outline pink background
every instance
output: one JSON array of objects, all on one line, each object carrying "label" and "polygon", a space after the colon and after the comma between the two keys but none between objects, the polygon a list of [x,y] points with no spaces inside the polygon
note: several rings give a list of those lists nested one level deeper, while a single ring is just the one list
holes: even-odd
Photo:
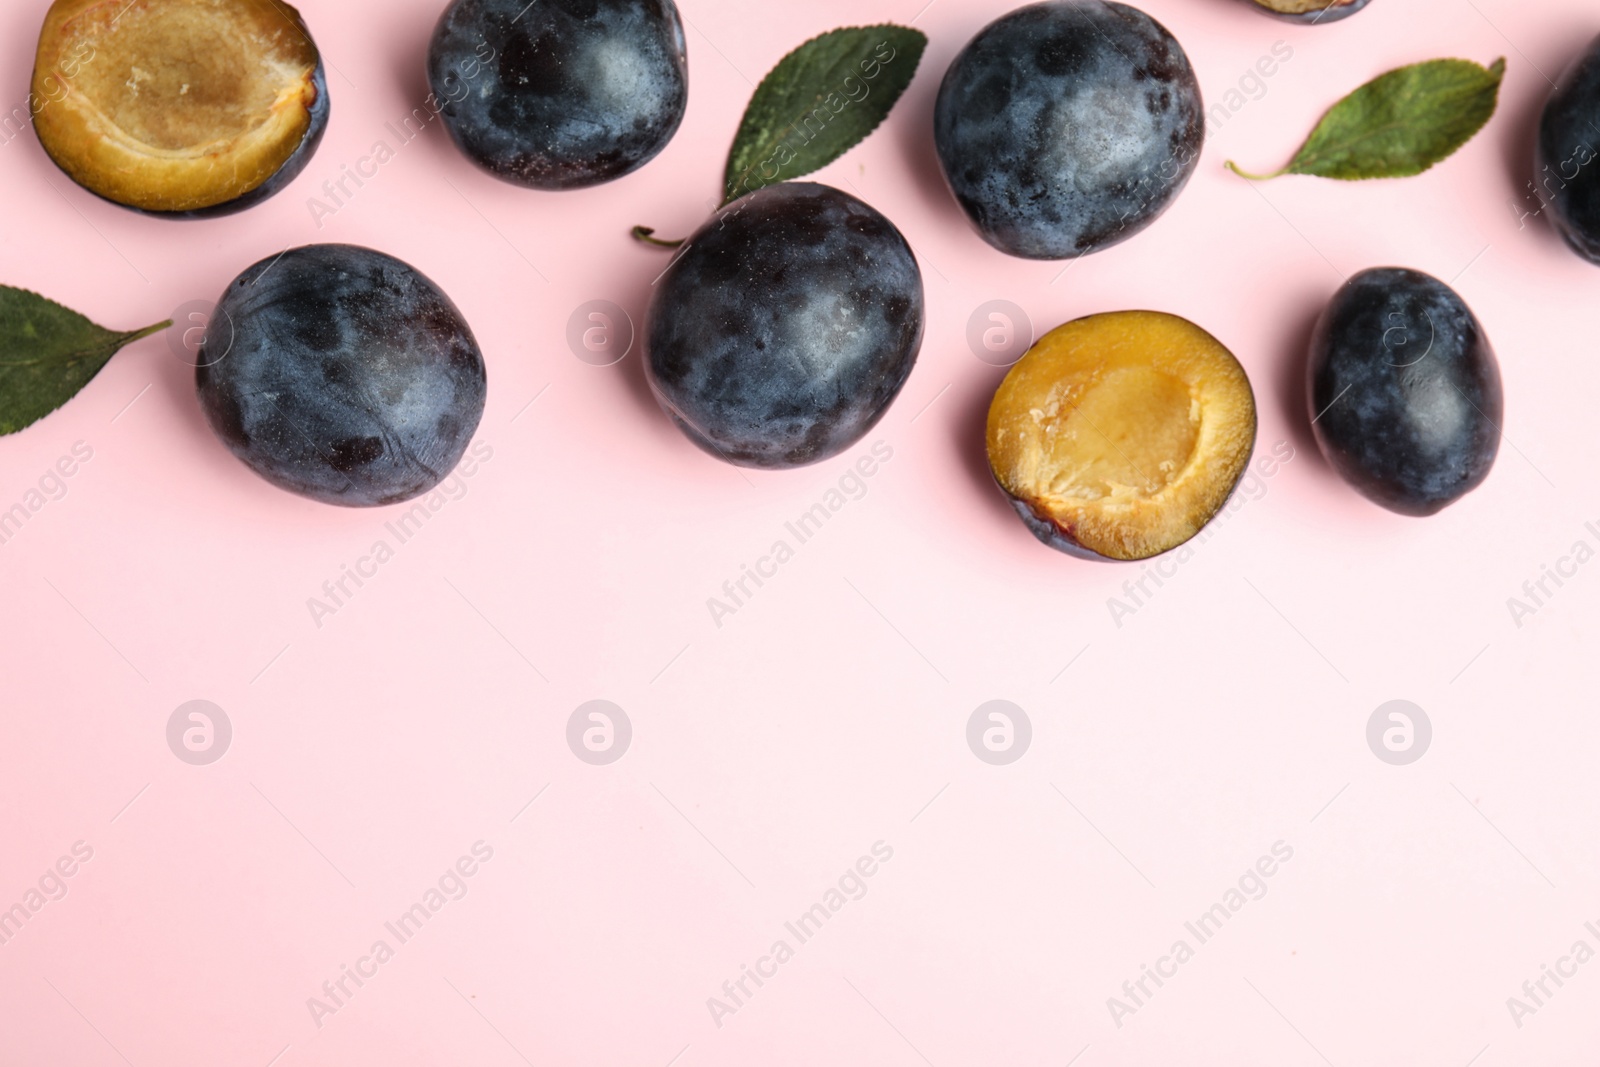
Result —
[{"label": "pink background", "polygon": [[[30,132],[0,147],[1,274],[124,330],[161,319],[292,243],[359,242],[410,260],[453,295],[487,351],[491,391],[478,439],[493,455],[338,613],[314,624],[306,601],[368,551],[394,513],[335,509],[289,496],[255,477],[211,437],[195,401],[191,372],[158,336],[126,350],[67,408],[0,444],[0,510],[18,502],[77,441],[94,454],[0,551],[5,742],[0,748],[0,908],[20,899],[80,840],[94,855],[0,952],[0,1063],[33,1065],[788,1064],[1571,1064],[1593,1056],[1600,962],[1588,963],[1518,1028],[1505,1003],[1600,921],[1594,662],[1600,566],[1585,567],[1518,628],[1505,603],[1600,520],[1593,460],[1597,270],[1565,251],[1528,199],[1532,129],[1552,78],[1600,28],[1581,0],[1380,0],[1347,22],[1304,29],[1228,0],[1145,0],[1185,46],[1214,105],[1280,40],[1294,55],[1212,136],[1186,193],[1151,231],[1072,267],[1004,258],[974,236],[941,185],[928,132],[937,81],[959,47],[1007,5],[961,0],[682,1],[693,69],[688,116],[674,142],[644,171],[590,192],[536,195],[471,169],[434,124],[319,230],[307,200],[423,100],[422,57],[440,0],[304,0],[301,7],[330,65],[333,118],[321,150],[291,188],[243,216],[180,226],[97,202],[49,165]],[[919,366],[881,426],[847,455],[794,473],[740,472],[694,449],[654,407],[635,351],[610,368],[580,362],[565,340],[573,309],[600,298],[641,315],[665,256],[628,240],[635,222],[682,234],[700,223],[753,80],[809,35],[873,20],[915,21],[932,39],[916,81],[883,129],[820,174],[893,218],[924,264],[930,314]],[[1234,349],[1258,390],[1261,457],[1281,443],[1294,454],[1136,614],[1114,622],[1106,604],[1140,568],[1078,562],[1034,543],[987,481],[979,428],[1001,370],[976,359],[964,337],[974,308],[1014,300],[1041,330],[1090,312],[1147,307],[1191,317]],[[1303,352],[1313,318],[1347,273],[1390,263],[1453,279],[1496,343],[1508,399],[1501,458],[1483,488],[1430,520],[1399,518],[1363,501],[1317,455],[1300,402]],[[1484,133],[1437,170],[1412,180],[1348,185],[1292,177],[1253,188],[1222,166],[1276,167],[1334,98],[1390,66],[1445,55],[1510,62],[1500,111]],[[876,442],[894,452],[855,499],[718,628],[705,605]],[[1279,840],[1294,857],[1120,1029],[1106,1006]],[[879,841],[894,857],[736,1013],[714,1023],[708,1004]],[[1433,720],[1432,750],[1411,766],[1387,766],[1366,747],[1367,718],[1389,699],[1414,700]],[[1032,717],[1033,746],[1009,767],[981,763],[964,740],[968,716],[989,699],[1013,700]],[[597,697],[626,709],[633,747],[609,767],[583,764],[564,741],[569,714]],[[225,709],[234,739],[220,762],[188,766],[166,746],[168,716],[194,698]],[[10,103],[23,104],[43,0],[0,7],[0,68]],[[480,840],[494,857],[404,946],[384,930]],[[383,938],[396,954],[319,1027],[306,1002]]]}]

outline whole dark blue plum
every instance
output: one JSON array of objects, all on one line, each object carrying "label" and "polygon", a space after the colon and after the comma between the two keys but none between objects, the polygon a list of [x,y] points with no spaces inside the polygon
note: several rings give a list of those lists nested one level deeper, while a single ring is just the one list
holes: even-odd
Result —
[{"label": "whole dark blue plum", "polygon": [[449,474],[460,459],[480,421],[486,397],[486,372],[480,349],[459,310],[434,283],[406,263],[382,253],[350,245],[310,245],[255,264],[231,283],[219,302],[198,355],[197,386],[202,408],[217,435],[237,457],[273,484],[320,501],[349,506],[373,506],[403,501],[427,492]]},{"label": "whole dark blue plum", "polygon": [[448,131],[467,157],[493,175],[516,184],[543,190],[576,189],[606,182],[638,169],[662,150],[680,126],[687,100],[687,57],[682,22],[672,0],[453,0],[437,24],[428,55],[428,75]]},{"label": "whole dark blue plum", "polygon": [[1149,226],[1174,200],[1194,171],[1204,137],[1203,106],[1198,81],[1181,46],[1164,27],[1135,7],[1099,0],[1051,0],[1019,8],[987,26],[960,52],[945,75],[937,99],[934,128],[937,151],[949,188],[986,241],[1005,253],[1038,260],[1074,257],[1117,244]]},{"label": "whole dark blue plum", "polygon": [[827,458],[854,444],[882,417],[912,370],[924,332],[924,300],[920,271],[911,249],[895,226],[869,205],[834,188],[812,182],[769,185],[736,201],[698,231],[658,283],[646,318],[647,375],[658,401],[691,440],[710,453],[742,466],[792,468]]},{"label": "whole dark blue plum", "polygon": [[1377,268],[1357,273],[1337,292],[1318,322],[1309,351],[1308,399],[1315,439],[1332,466],[1365,496],[1388,509],[1411,516],[1431,515],[1478,486],[1488,475],[1498,451],[1503,415],[1503,394],[1496,356],[1478,320],[1454,289],[1427,274],[1402,268]]},{"label": "whole dark blue plum", "polygon": [[1539,194],[1549,209],[1553,223],[1571,247],[1589,261],[1600,264],[1600,74],[1600,38],[1596,39],[1565,73],[1543,110],[1536,147],[1536,173]]},{"label": "whole dark blue plum", "polygon": [[1311,25],[1332,23],[1346,18],[1366,7],[1370,0],[1251,0],[1258,8],[1288,21]]}]

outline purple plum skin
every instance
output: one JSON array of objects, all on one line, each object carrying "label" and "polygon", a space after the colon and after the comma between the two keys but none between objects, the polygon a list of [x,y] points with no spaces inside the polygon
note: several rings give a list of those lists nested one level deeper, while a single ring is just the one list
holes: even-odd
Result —
[{"label": "purple plum skin", "polygon": [[695,234],[658,283],[645,322],[647,379],[660,404],[685,434],[705,451],[734,464],[769,469],[793,468],[826,459],[855,444],[882,418],[914,367],[924,330],[924,296],[919,266],[903,235],[886,217],[855,197],[823,184],[793,182],[768,185],[732,203]]},{"label": "purple plum skin", "polygon": [[1313,333],[1308,367],[1307,397],[1312,429],[1322,454],[1345,480],[1375,503],[1405,516],[1430,516],[1463,496],[1486,480],[1497,456],[1505,404],[1497,360],[1484,329],[1461,297],[1446,284],[1422,272],[1401,268],[1374,268],[1353,275],[1335,294]]},{"label": "purple plum skin", "polygon": [[1542,112],[1536,145],[1535,176],[1539,196],[1549,210],[1552,223],[1573,251],[1588,261],[1600,265],[1600,37],[1596,38],[1562,76]]},{"label": "purple plum skin", "polygon": [[430,491],[456,467],[480,421],[486,397],[486,372],[482,354],[461,312],[432,281],[402,261],[376,251],[349,245],[310,245],[260,261],[231,283],[216,307],[197,357],[196,382],[201,406],[214,432],[235,456],[272,484],[318,501],[347,506],[376,506],[406,501]]},{"label": "purple plum skin", "polygon": [[687,55],[682,20],[672,0],[452,0],[438,23],[427,57],[428,76],[449,134],[468,159],[501,180],[539,190],[580,189],[610,181],[637,170],[664,149],[684,118],[688,89]]},{"label": "purple plum skin", "polygon": [[1197,166],[1204,135],[1203,103],[1197,77],[1180,44],[1162,25],[1134,6],[1102,0],[1048,0],[1016,9],[989,24],[962,49],[944,75],[935,105],[934,142],[948,187],[982,238],[1003,253],[1029,259],[1071,259],[1118,244],[1147,228],[1175,201]]}]

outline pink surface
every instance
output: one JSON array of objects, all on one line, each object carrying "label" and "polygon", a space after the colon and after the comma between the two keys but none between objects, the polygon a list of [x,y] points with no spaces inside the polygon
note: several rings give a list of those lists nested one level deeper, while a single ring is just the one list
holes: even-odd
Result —
[{"label": "pink surface", "polygon": [[[1211,137],[1190,188],[1149,232],[1071,267],[1006,259],[975,237],[940,184],[929,136],[936,83],[958,48],[1007,5],[970,0],[685,1],[693,87],[682,132],[644,171],[591,192],[535,195],[472,170],[434,124],[319,228],[307,200],[423,100],[422,55],[440,0],[305,0],[301,7],[332,67],[333,118],[320,152],[290,189],[246,215],[179,226],[97,202],[48,164],[31,132],[0,147],[1,274],[122,329],[154,322],[292,243],[365,243],[414,263],[453,295],[486,348],[491,387],[475,468],[402,545],[386,511],[343,511],[291,497],[253,476],[211,437],[195,401],[191,373],[157,336],[125,351],[67,408],[0,444],[0,509],[24,500],[62,457],[91,455],[0,550],[6,740],[0,751],[0,907],[61,886],[0,949],[0,1063],[9,1065],[812,1064],[1574,1064],[1593,1054],[1600,962],[1559,964],[1580,940],[1600,950],[1594,663],[1600,566],[1584,566],[1518,627],[1506,601],[1581,540],[1600,546],[1593,452],[1597,270],[1567,252],[1525,199],[1533,124],[1549,83],[1600,24],[1581,0],[1382,0],[1340,24],[1302,29],[1227,0],[1147,0],[1184,44],[1215,104],[1280,40],[1294,53]],[[664,256],[627,239],[635,222],[684,233],[701,221],[752,82],[805,37],[843,24],[912,19],[932,40],[917,79],[887,125],[819,176],[870,201],[902,227],[924,266],[930,318],[918,369],[885,421],[846,456],[794,473],[739,472],[696,451],[654,407],[635,351],[610,368],[580,362],[565,341],[569,316],[592,299],[641,315]],[[1094,311],[1147,307],[1189,316],[1231,346],[1253,378],[1261,407],[1258,458],[1288,454],[1133,615],[1108,610],[1141,568],[1078,562],[1034,543],[987,480],[979,427],[1001,370],[976,359],[964,337],[973,309],[994,298],[1019,303],[1041,330]],[[1346,273],[1392,263],[1454,279],[1498,348],[1508,401],[1500,461],[1483,488],[1431,520],[1399,518],[1363,501],[1316,454],[1300,404],[1303,350],[1313,319]],[[1482,135],[1436,171],[1408,181],[1348,185],[1290,178],[1253,188],[1222,167],[1278,165],[1332,100],[1382,69],[1443,54],[1510,62],[1500,112]],[[706,606],[875,446],[891,455],[818,533],[719,626]],[[1434,738],[1420,762],[1391,767],[1367,748],[1368,717],[1393,698],[1425,708]],[[565,740],[573,709],[600,698],[626,710],[632,747],[609,766],[580,762]],[[979,761],[965,740],[973,709],[1000,698],[1030,716],[1032,747],[1005,767]],[[189,700],[213,701],[233,726],[223,759],[190,766],[167,747],[168,718]],[[20,105],[44,0],[0,8],[0,70]],[[1206,944],[1185,930],[1279,844],[1292,853]],[[320,626],[307,604],[382,539],[395,554]],[[1118,1021],[1107,1004],[1182,939],[1195,952]],[[1506,1005],[1546,965],[1576,972],[1518,1020]],[[816,903],[841,905],[805,944],[785,928]],[[441,905],[404,943],[386,928],[416,903]],[[861,899],[826,896],[864,856]],[[371,976],[313,1010],[347,965]],[[731,1000],[744,966],[777,972]]]}]

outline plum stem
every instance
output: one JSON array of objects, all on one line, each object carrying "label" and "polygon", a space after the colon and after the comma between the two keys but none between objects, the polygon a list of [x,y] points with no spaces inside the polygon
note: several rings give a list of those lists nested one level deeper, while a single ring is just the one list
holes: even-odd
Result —
[{"label": "plum stem", "polygon": [[632,228],[631,235],[638,241],[654,246],[663,248],[674,249],[683,245],[686,239],[669,240],[655,237],[655,229],[639,225]]},{"label": "plum stem", "polygon": [[1225,166],[1240,177],[1254,181],[1265,181],[1281,176],[1289,172],[1288,166],[1269,174],[1256,174],[1245,171],[1231,161],[1225,161]]}]

